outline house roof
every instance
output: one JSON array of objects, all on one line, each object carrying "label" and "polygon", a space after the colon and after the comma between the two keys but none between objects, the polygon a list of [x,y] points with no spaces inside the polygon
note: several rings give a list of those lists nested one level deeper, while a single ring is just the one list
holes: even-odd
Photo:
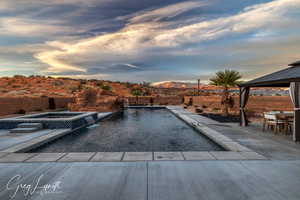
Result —
[{"label": "house roof", "polygon": [[289,64],[291,67],[272,73],[255,79],[241,84],[238,86],[243,87],[289,87],[291,81],[292,82],[300,82],[300,61],[299,61]]}]

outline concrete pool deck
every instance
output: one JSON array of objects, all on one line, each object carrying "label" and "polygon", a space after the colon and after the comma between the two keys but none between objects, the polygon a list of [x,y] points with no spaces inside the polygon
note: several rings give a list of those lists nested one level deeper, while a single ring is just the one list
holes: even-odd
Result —
[{"label": "concrete pool deck", "polygon": [[[143,162],[118,162],[96,163],[91,162],[71,163],[67,162],[61,163],[36,163],[0,164],[0,184],[1,190],[0,195],[0,199],[27,199],[36,200],[41,199],[45,200],[49,199],[61,200],[66,199],[95,200],[93,199],[109,200],[113,199],[118,200],[181,200],[185,199],[192,200],[217,200],[219,199],[230,200],[253,199],[258,200],[300,200],[299,188],[300,180],[300,161],[191,161],[187,162],[183,161],[174,161],[170,162],[166,161],[148,162]],[[34,185],[38,183],[39,188],[27,194],[21,189],[17,190],[18,184]],[[53,187],[52,189],[44,190],[48,187]]]},{"label": "concrete pool deck", "polygon": [[[85,199],[92,200],[97,199],[148,200],[180,200],[184,199],[195,200],[215,200],[219,199],[230,200],[252,199],[267,200],[300,200],[299,190],[300,178],[300,145],[270,134],[261,132],[259,127],[252,126],[245,128],[232,123],[219,123],[213,120],[186,111],[181,108],[173,107],[174,110],[179,110],[195,120],[197,124],[202,124],[253,151],[204,152],[122,152],[52,153],[14,153],[0,152],[0,199],[10,199],[15,194],[12,199],[57,199]],[[21,189],[16,192],[18,184],[7,185],[17,175],[19,184],[36,184],[40,180],[38,186],[42,188],[26,195]],[[55,186],[59,186],[53,191],[43,191],[44,186]],[[165,159],[173,161],[160,161]],[[262,155],[261,160],[258,158]],[[62,160],[64,162],[56,162]]]}]

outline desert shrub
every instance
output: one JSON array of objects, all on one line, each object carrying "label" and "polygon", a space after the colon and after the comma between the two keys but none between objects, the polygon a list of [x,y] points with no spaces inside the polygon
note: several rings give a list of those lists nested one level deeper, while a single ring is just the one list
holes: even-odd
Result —
[{"label": "desert shrub", "polygon": [[220,110],[220,108],[217,108],[215,107],[211,110],[215,112],[216,112]]},{"label": "desert shrub", "polygon": [[103,83],[101,82],[97,82],[96,85],[97,86],[101,88],[103,87]]},{"label": "desert shrub", "polygon": [[64,82],[59,80],[55,80],[57,81],[54,81],[53,85],[56,86],[60,86],[64,85]]},{"label": "desert shrub", "polygon": [[125,85],[127,88],[132,88],[132,84],[128,82],[126,82]]},{"label": "desert shrub", "polygon": [[21,75],[14,75],[13,78],[25,78],[25,76]]},{"label": "desert shrub", "polygon": [[103,90],[110,91],[111,91],[111,87],[108,85],[104,85],[101,87]]},{"label": "desert shrub", "polygon": [[137,96],[141,96],[143,93],[141,89],[136,89],[132,90],[131,94],[132,92],[132,95]]}]

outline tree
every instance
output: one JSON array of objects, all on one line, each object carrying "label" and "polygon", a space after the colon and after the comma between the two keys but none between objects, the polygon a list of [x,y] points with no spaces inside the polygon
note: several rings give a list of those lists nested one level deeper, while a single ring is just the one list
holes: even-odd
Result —
[{"label": "tree", "polygon": [[134,89],[133,91],[132,89],[132,93],[131,91],[132,95],[136,96],[136,104],[138,104],[138,96],[141,96],[143,92],[142,91],[141,89]]},{"label": "tree", "polygon": [[230,95],[229,94],[229,87],[233,87],[237,86],[240,83],[239,79],[243,77],[241,75],[238,71],[232,70],[226,70],[224,71],[220,71],[216,73],[216,76],[210,79],[210,84],[212,85],[221,86],[223,87],[223,91],[221,103],[223,106],[223,114],[226,116],[228,116],[229,112],[229,108],[232,103],[232,99]]},{"label": "tree", "polygon": [[102,85],[101,87],[102,89],[107,91],[111,91],[111,87],[108,85]]}]

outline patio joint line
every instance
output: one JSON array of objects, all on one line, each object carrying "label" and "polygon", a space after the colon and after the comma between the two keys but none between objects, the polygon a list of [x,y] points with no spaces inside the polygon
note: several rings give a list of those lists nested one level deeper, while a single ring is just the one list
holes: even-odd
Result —
[{"label": "patio joint line", "polygon": [[121,157],[120,162],[123,161],[124,161],[125,153],[126,152],[123,152]]},{"label": "patio joint line", "polygon": [[183,152],[182,151],[180,152],[184,160],[187,160],[186,157],[185,157]]},{"label": "patio joint line", "polygon": [[61,162],[58,160],[60,160],[69,154],[67,151],[66,153],[56,160],[56,162]]},{"label": "patio joint line", "polygon": [[90,162],[91,161],[93,157],[96,157],[94,156],[98,153],[97,152],[93,152],[94,154],[89,158],[87,162]]}]

